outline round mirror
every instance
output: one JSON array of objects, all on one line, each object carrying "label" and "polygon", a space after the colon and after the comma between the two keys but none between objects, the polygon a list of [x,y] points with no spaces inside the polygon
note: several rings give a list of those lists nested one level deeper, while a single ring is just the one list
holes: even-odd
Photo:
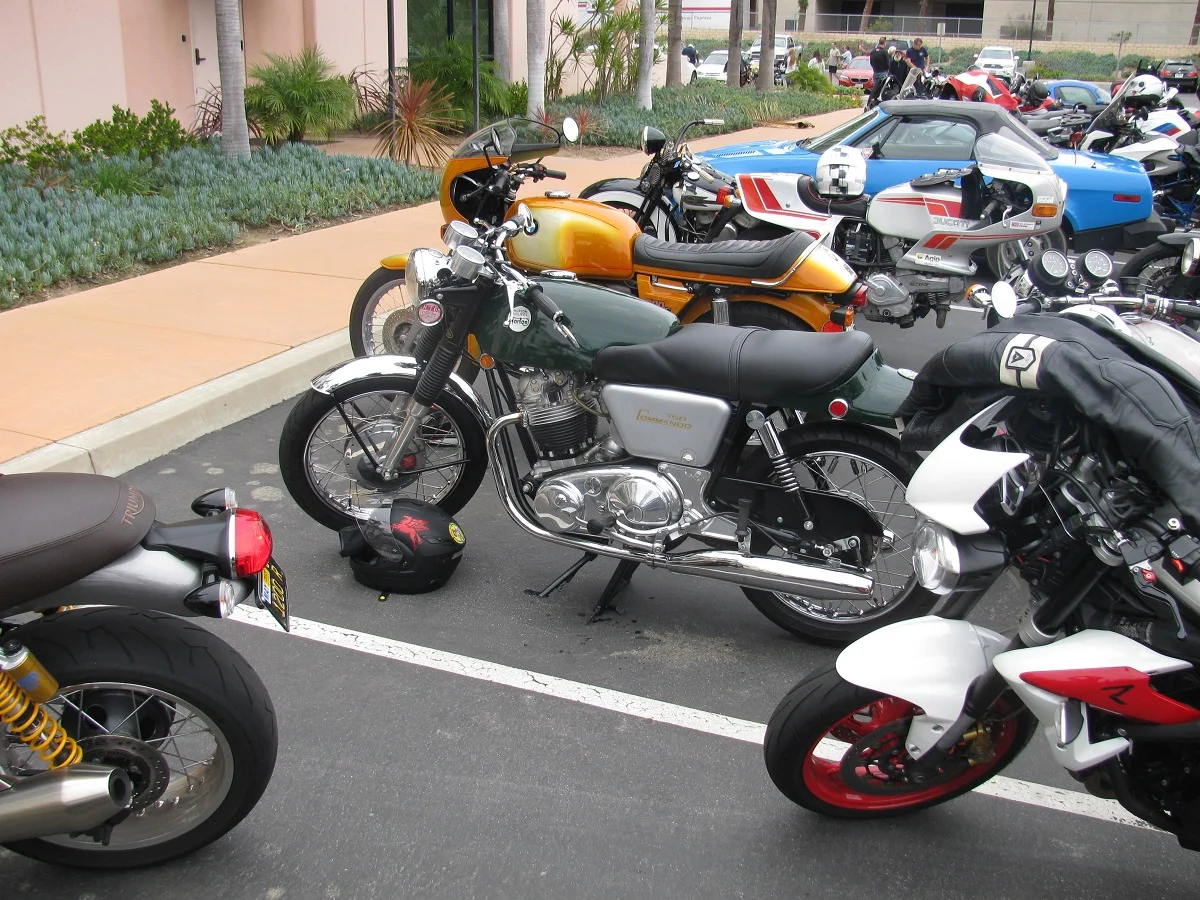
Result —
[{"label": "round mirror", "polygon": [[535,234],[538,226],[528,206],[523,202],[518,204],[516,218],[525,234],[530,235]]},{"label": "round mirror", "polygon": [[576,120],[571,117],[566,117],[563,121],[561,130],[564,138],[571,143],[577,142],[580,136],[580,129]]},{"label": "round mirror", "polygon": [[998,315],[1004,319],[1012,318],[1015,313],[1017,305],[1017,295],[1012,286],[1006,282],[996,282],[993,287],[991,293],[991,299],[993,307]]}]

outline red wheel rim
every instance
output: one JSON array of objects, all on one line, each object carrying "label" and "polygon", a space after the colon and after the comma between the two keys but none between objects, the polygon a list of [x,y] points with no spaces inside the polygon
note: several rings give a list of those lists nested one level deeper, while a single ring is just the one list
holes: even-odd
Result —
[{"label": "red wheel rim", "polygon": [[[988,731],[992,744],[992,758],[953,774],[941,776],[919,789],[900,783],[895,785],[895,793],[866,793],[842,778],[843,757],[856,743],[920,712],[912,703],[886,696],[838,721],[809,748],[802,769],[804,784],[817,798],[839,808],[876,811],[900,809],[924,804],[984,780],[992,769],[1003,762],[1018,733],[1018,718],[1012,717],[988,723]],[[891,783],[882,778],[874,757],[866,757],[856,770],[862,777],[876,780],[881,789]],[[831,760],[830,741],[839,743],[842,756]],[[899,729],[900,750],[906,729]]]}]

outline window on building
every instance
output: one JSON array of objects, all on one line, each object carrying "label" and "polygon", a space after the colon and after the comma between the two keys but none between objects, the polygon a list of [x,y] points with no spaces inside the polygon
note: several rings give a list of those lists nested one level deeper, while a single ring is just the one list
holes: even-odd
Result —
[{"label": "window on building", "polygon": [[[469,46],[471,39],[472,0],[407,0],[409,57],[419,58],[425,50],[445,47],[450,40],[459,41]],[[483,57],[492,58],[491,0],[478,0],[479,16],[479,40]]]}]

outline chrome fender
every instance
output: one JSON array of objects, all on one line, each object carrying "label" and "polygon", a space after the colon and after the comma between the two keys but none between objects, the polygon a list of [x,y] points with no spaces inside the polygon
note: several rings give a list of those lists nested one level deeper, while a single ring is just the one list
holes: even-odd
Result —
[{"label": "chrome fender", "polygon": [[921,707],[925,714],[913,717],[906,745],[911,756],[919,758],[934,745],[940,736],[961,714],[970,683],[989,670],[992,658],[1007,646],[1008,640],[999,634],[964,621],[928,616],[889,625],[867,635],[848,646],[838,657],[836,667],[838,674],[850,683],[902,699]]},{"label": "chrome fender", "polygon": [[[420,368],[416,358],[394,355],[379,355],[367,357],[358,357],[333,366],[312,380],[311,389],[329,397],[344,393],[358,381],[377,376],[401,376],[415,379],[419,377]],[[445,389],[450,392],[468,408],[482,430],[486,432],[492,421],[493,417],[471,385],[459,376],[452,373]]]}]

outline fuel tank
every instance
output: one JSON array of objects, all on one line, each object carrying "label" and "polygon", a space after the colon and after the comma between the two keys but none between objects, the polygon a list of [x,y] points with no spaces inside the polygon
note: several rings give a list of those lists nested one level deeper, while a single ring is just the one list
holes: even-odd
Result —
[{"label": "fuel tank", "polygon": [[914,189],[906,183],[882,191],[873,197],[867,213],[867,223],[879,233],[916,241],[935,231],[945,233],[966,232],[972,223],[962,217],[961,190],[952,186],[937,186]]},{"label": "fuel tank", "polygon": [[580,278],[614,281],[629,280],[633,275],[632,244],[640,232],[632,218],[623,212],[595,201],[571,198],[533,197],[523,201],[533,214],[538,229],[533,235],[517,234],[507,244],[510,261],[523,271],[565,270],[577,274]]},{"label": "fuel tank", "polygon": [[670,312],[621,292],[573,280],[541,278],[535,279],[571,322],[570,329],[578,342],[578,347],[556,329],[551,321],[520,295],[515,299],[518,311],[517,321],[529,323],[519,332],[503,325],[510,311],[504,291],[495,292],[485,300],[475,319],[473,331],[481,350],[499,362],[511,365],[581,372],[590,370],[596,353],[608,346],[643,344],[663,339],[681,327],[678,319]]}]

